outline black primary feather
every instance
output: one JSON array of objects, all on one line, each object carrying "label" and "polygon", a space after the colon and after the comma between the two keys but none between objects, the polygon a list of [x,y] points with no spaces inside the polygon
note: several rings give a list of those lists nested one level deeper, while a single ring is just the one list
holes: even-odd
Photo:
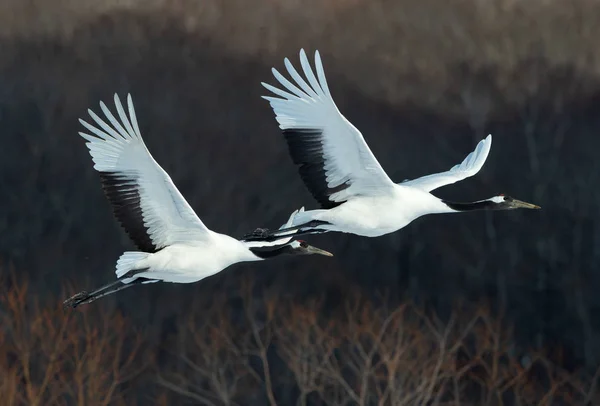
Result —
[{"label": "black primary feather", "polygon": [[325,164],[322,139],[323,131],[319,129],[285,129],[283,134],[287,142],[290,154],[294,163],[300,165],[299,170],[300,175],[307,188],[313,196],[320,204],[323,209],[330,209],[338,206],[345,202],[337,202],[330,200],[330,196],[335,193],[344,190],[350,186],[349,180],[335,187],[331,188],[327,184],[324,166]]},{"label": "black primary feather", "polygon": [[141,251],[152,253],[156,252],[157,248],[153,242],[144,223],[142,209],[140,203],[139,183],[137,181],[138,177],[136,171],[118,172],[100,172],[100,175],[104,191],[113,208],[113,211],[115,216],[132,240]]}]

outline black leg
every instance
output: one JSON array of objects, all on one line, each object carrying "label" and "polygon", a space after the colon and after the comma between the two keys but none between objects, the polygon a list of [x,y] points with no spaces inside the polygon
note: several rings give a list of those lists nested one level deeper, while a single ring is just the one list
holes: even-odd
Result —
[{"label": "black leg", "polygon": [[317,220],[312,220],[312,221],[296,226],[276,230],[272,230],[261,228],[254,230],[254,231],[243,236],[241,240],[248,241],[268,241],[266,242],[274,241],[281,238],[288,237],[313,234],[319,234],[327,232],[329,231],[315,228],[320,225],[329,224],[328,222]]},{"label": "black leg", "polygon": [[275,230],[271,232],[269,237],[273,240],[284,237],[294,236],[294,237],[302,235],[319,234],[327,232],[328,230],[321,229],[315,228],[321,225],[331,224],[325,221],[316,220],[312,220],[312,221],[293,227],[283,229]]},{"label": "black leg", "polygon": [[91,297],[111,288],[122,283],[118,280],[103,286],[97,289],[92,292],[83,291],[78,293],[67,299],[62,303],[66,307],[71,307],[75,308],[84,301]]},{"label": "black leg", "polygon": [[[84,291],[79,293],[64,301],[63,304],[66,307],[70,307],[75,308],[80,305],[89,303],[103,297],[142,283],[150,281],[145,278],[139,278],[129,283],[124,284],[119,280],[116,281],[101,287],[92,292],[88,292]],[[117,285],[122,285],[114,289],[109,289]]]}]

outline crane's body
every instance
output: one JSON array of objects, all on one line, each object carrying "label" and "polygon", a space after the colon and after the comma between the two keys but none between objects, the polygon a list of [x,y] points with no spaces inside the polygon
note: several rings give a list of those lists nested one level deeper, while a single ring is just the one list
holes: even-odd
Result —
[{"label": "crane's body", "polygon": [[[117,267],[117,277],[124,277],[129,270],[143,270],[134,277],[159,280],[164,282],[183,283],[193,283],[212,275],[236,263],[263,260],[255,254],[243,242],[226,235],[212,232],[205,241],[200,241],[174,244],[166,247],[154,253],[144,253],[134,252],[137,256],[136,261],[122,270]],[[124,281],[129,281],[125,276]]]},{"label": "crane's body", "polygon": [[479,201],[467,203],[447,202],[429,193],[434,189],[457,182],[474,175],[481,169],[490,151],[492,139],[491,135],[480,141],[475,149],[459,164],[446,171],[395,184],[385,172],[367,145],[362,135],[340,112],[334,102],[328,87],[319,53],[315,52],[315,75],[303,49],[300,50],[300,61],[305,78],[300,75],[286,57],[284,63],[293,82],[287,79],[273,67],[272,73],[282,87],[262,83],[264,87],[278,97],[263,96],[270,104],[287,143],[292,160],[298,166],[301,178],[313,196],[321,204],[321,209],[301,211],[294,217],[292,227],[264,233],[256,238],[268,238],[333,231],[349,233],[370,237],[375,237],[390,233],[404,227],[415,219],[427,214],[460,212],[475,210],[500,210],[522,208],[534,209],[538,206],[501,195]]},{"label": "crane's body", "polygon": [[431,194],[395,184],[388,193],[376,196],[365,196],[358,198],[350,199],[342,204],[329,209],[318,209],[302,212],[295,216],[293,226],[298,226],[312,221],[324,222],[316,227],[317,229],[340,232],[346,232],[369,237],[376,237],[390,233],[404,227],[417,218],[426,214],[452,212],[452,210]]},{"label": "crane's body", "polygon": [[[92,111],[88,110],[96,125],[79,120],[89,133],[79,132],[87,141],[87,146],[94,162],[94,168],[99,172],[105,193],[113,207],[114,214],[140,251],[127,251],[118,259],[115,272],[118,280],[91,292],[82,292],[65,301],[65,305],[75,307],[136,284],[152,283],[156,282],[193,283],[219,272],[236,263],[271,259],[283,254],[318,254],[331,256],[331,254],[288,236],[268,240],[253,239],[253,241],[238,240],[227,235],[215,232],[207,228],[180,193],[168,175],[151,156],[141,136],[131,98],[128,94],[128,117],[117,95],[114,99],[120,122],[102,102],[100,106],[109,123],[103,120]],[[291,214],[286,227],[292,226],[297,211]]]}]

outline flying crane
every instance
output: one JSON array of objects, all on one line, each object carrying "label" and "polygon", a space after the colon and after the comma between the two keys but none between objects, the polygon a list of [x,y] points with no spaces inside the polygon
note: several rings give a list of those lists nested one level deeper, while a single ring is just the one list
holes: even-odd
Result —
[{"label": "flying crane", "polygon": [[[217,273],[235,263],[272,259],[284,254],[299,255],[317,254],[333,256],[328,252],[309,245],[303,241],[285,237],[263,241],[255,239],[251,241],[240,240],[212,231],[206,227],[176,187],[168,175],[152,157],[141,136],[131,96],[127,95],[128,117],[116,93],[114,100],[120,123],[102,101],[99,106],[110,123],[106,122],[92,111],[87,111],[97,125],[78,120],[90,133],[79,132],[85,140],[94,164],[94,169],[99,172],[104,191],[113,208],[114,214],[140,251],[129,251],[122,254],[116,264],[117,280],[91,292],[81,292],[66,300],[63,305],[74,307],[135,285],[159,282],[192,283]],[[291,215],[286,227],[291,227],[296,211]]]},{"label": "flying crane", "polygon": [[278,238],[285,235],[296,235],[336,231],[370,237],[376,237],[399,230],[417,218],[427,214],[463,212],[479,210],[540,209],[537,205],[524,202],[502,194],[483,200],[465,203],[442,200],[429,192],[438,188],[471,177],[480,171],[490,151],[492,140],[491,135],[480,141],[474,150],[461,163],[448,170],[395,184],[385,172],[369,148],[362,135],[339,111],[330,93],[319,53],[315,52],[316,77],[305,53],[300,50],[300,62],[306,81],[286,57],[284,63],[293,83],[272,67],[272,72],[281,87],[261,83],[264,87],[276,96],[262,96],[269,102],[286,141],[294,164],[298,165],[301,178],[312,195],[321,205],[320,209],[299,212],[293,219],[293,227],[255,234],[257,238]]}]

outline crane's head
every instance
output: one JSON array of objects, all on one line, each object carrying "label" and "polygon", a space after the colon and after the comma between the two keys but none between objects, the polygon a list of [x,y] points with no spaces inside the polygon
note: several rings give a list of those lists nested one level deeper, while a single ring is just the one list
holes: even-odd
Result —
[{"label": "crane's head", "polygon": [[310,245],[302,240],[293,240],[289,245],[291,250],[290,254],[303,255],[310,255],[315,254],[327,256],[331,257],[334,255],[329,252]]},{"label": "crane's head", "polygon": [[528,209],[540,209],[540,206],[515,199],[509,196],[501,194],[488,199],[468,203],[458,202],[453,202],[445,200],[441,200],[453,211],[464,212],[464,211],[485,210],[502,210],[519,209],[523,208]]},{"label": "crane's head", "polygon": [[501,210],[518,209],[522,208],[531,209],[540,209],[541,207],[537,205],[518,200],[504,194],[500,194],[487,200],[493,204],[491,209]]},{"label": "crane's head", "polygon": [[294,240],[290,241],[291,237],[285,237],[279,241],[242,241],[252,253],[261,259],[270,259],[284,254],[291,255],[308,255],[317,254],[331,257],[334,255],[329,252],[310,245],[302,240]]}]

